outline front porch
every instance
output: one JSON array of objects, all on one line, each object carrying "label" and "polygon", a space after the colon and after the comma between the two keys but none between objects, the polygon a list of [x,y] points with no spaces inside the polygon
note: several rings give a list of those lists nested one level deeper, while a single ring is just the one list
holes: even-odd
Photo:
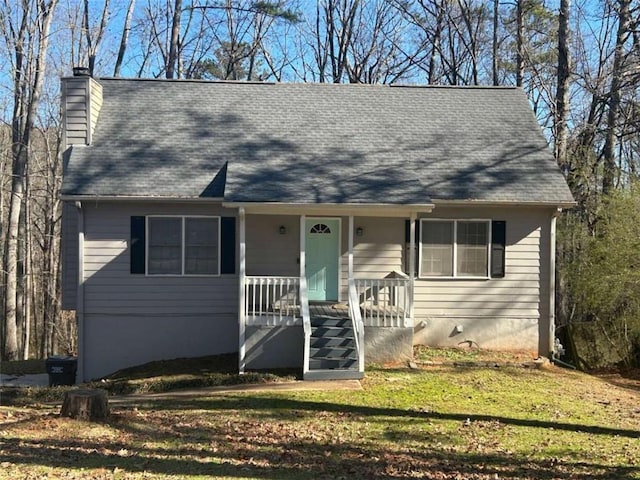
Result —
[{"label": "front porch", "polygon": [[[406,258],[406,251],[414,251],[414,232],[405,244],[405,218],[369,219],[369,223],[360,219],[357,235],[354,216],[341,218],[348,227],[341,232],[338,266],[337,298],[326,301],[310,301],[309,282],[316,282],[307,269],[307,230],[310,224],[305,215],[296,216],[295,220],[299,225],[299,240],[294,243],[291,233],[292,218],[248,215],[240,208],[239,222],[240,294],[239,337],[240,369],[302,366],[304,379],[363,378],[366,351],[368,360],[380,358],[385,347],[381,339],[391,339],[396,345],[401,343],[405,354],[411,350],[413,327],[413,279],[402,270],[415,271],[415,260],[412,255]],[[297,255],[294,275],[290,264],[285,268],[284,259],[290,259],[294,248]],[[287,267],[292,274],[270,276],[270,271],[284,271]],[[410,231],[414,229],[415,215],[410,215]],[[260,243],[255,240],[256,233],[262,237]],[[363,232],[366,228],[368,237],[363,240]],[[261,263],[269,263],[269,269],[263,267]],[[283,263],[277,262],[277,253]],[[376,273],[367,277],[366,272]],[[247,229],[253,234],[247,237]]]}]

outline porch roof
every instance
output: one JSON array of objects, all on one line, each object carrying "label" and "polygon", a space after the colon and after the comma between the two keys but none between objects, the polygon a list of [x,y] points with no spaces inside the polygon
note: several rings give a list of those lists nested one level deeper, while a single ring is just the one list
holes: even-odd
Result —
[{"label": "porch roof", "polygon": [[402,87],[350,85],[98,79],[103,87],[103,103],[91,147],[73,147],[69,155],[62,191],[63,195],[190,198],[223,198],[227,202],[273,202],[295,204],[426,204],[439,200],[449,200],[528,203],[571,203],[573,199],[520,88]]}]

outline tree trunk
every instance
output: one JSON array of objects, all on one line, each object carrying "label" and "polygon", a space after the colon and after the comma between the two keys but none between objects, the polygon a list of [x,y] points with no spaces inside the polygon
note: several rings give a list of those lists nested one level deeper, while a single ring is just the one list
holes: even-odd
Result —
[{"label": "tree trunk", "polygon": [[605,143],[603,150],[604,167],[603,171],[602,190],[605,195],[611,192],[615,185],[617,170],[615,158],[617,123],[619,114],[621,96],[620,88],[621,90],[623,79],[623,70],[624,44],[628,38],[630,25],[630,11],[629,9],[631,0],[619,0],[618,24],[611,83],[609,99]]},{"label": "tree trunk", "polygon": [[100,389],[87,389],[85,390],[73,390],[65,392],[63,403],[60,415],[66,417],[88,421],[105,419],[109,414],[107,391]]},{"label": "tree trunk", "polygon": [[5,330],[4,355],[7,360],[19,360],[17,318],[18,284],[18,246],[19,240],[18,236],[20,215],[24,185],[24,166],[27,160],[26,148],[19,144],[15,147],[13,170],[13,175],[9,210],[5,256],[6,273],[5,300]]},{"label": "tree trunk", "polygon": [[23,331],[22,358],[28,361],[30,353],[31,310],[32,289],[33,285],[32,278],[32,233],[31,224],[32,220],[31,215],[30,192],[29,172],[25,172],[25,209],[24,216],[25,228],[23,270],[23,283],[24,291],[22,292],[24,305],[23,312]]},{"label": "tree trunk", "polygon": [[166,68],[166,79],[173,79],[175,74],[175,70],[178,58],[179,37],[181,25],[182,0],[175,0],[173,15],[171,38],[168,58]]},{"label": "tree trunk", "polygon": [[561,0],[559,14],[558,45],[558,73],[556,101],[556,119],[555,123],[556,135],[555,149],[556,159],[558,164],[566,175],[568,173],[567,142],[568,131],[567,126],[567,120],[569,108],[570,53],[569,52],[569,30],[570,0]]},{"label": "tree trunk", "polygon": [[516,43],[517,45],[516,50],[516,86],[522,87],[524,75],[524,42],[523,35],[524,25],[523,6],[522,4],[524,0],[516,0],[516,9],[517,35]]},{"label": "tree trunk", "polygon": [[498,69],[498,37],[499,15],[499,0],[494,0],[493,9],[493,27],[492,50],[492,68],[493,86],[499,86]]},{"label": "tree trunk", "polygon": [[128,43],[129,34],[131,29],[131,23],[133,12],[135,5],[135,0],[130,0],[130,1],[125,19],[120,45],[118,52],[116,63],[114,69],[114,77],[120,77],[120,71]]}]

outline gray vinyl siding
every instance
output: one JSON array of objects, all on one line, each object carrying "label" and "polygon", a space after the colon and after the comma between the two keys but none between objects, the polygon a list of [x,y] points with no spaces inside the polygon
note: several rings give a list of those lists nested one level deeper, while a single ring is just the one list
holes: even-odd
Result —
[{"label": "gray vinyl siding", "polygon": [[[291,276],[298,277],[300,273],[299,257],[300,253],[300,216],[246,215],[246,273],[250,276]],[[285,226],[286,234],[280,234],[280,226]]]},{"label": "gray vinyl siding", "polygon": [[89,110],[87,106],[87,100],[90,96],[89,89],[89,84],[85,78],[71,78],[63,80],[63,101],[65,129],[65,145],[69,146],[75,144],[88,144],[87,128],[89,115]]},{"label": "gray vinyl siding", "polygon": [[[367,279],[379,279],[384,278],[394,271],[403,272],[404,218],[354,217],[354,249],[353,253],[354,273],[354,278]],[[348,296],[348,217],[343,217],[342,222],[341,289],[341,299],[345,302]],[[355,236],[355,230],[359,227],[363,228],[363,236]]]},{"label": "gray vinyl siding", "polygon": [[430,280],[420,279],[416,280],[415,304],[417,317],[426,316],[493,317],[497,316],[539,318],[540,298],[540,289],[542,278],[540,251],[542,226],[544,215],[533,211],[496,210],[458,211],[438,208],[430,218],[483,218],[507,221],[507,242],[505,259],[506,267],[506,276],[502,278],[472,280],[462,279],[442,279]]},{"label": "gray vinyl siding", "polygon": [[61,259],[62,263],[61,267],[62,275],[61,281],[62,285],[61,293],[62,297],[62,308],[65,310],[75,310],[76,306],[78,271],[78,213],[73,204],[65,202],[63,204],[61,234]]},{"label": "gray vinyl siding", "polygon": [[64,117],[65,133],[64,144],[68,146],[76,144],[87,145],[90,143],[92,133],[94,132],[102,103],[102,86],[92,79],[87,77],[74,77],[63,79],[62,88],[62,101]]},{"label": "gray vinyl siding", "polygon": [[[549,247],[549,226],[552,213],[550,209],[518,208],[455,208],[437,207],[429,218],[463,219],[467,218],[505,220],[507,240],[505,256],[506,273],[504,278],[479,279],[416,279],[414,301],[416,324],[426,325],[423,331],[416,332],[417,344],[422,337],[432,343],[435,338],[442,338],[442,343],[472,340],[484,347],[503,348],[510,344],[512,348],[525,348],[538,349],[538,335],[548,329]],[[477,339],[468,333],[464,334],[459,338],[451,335],[451,327],[456,325],[483,328],[487,335],[478,332]],[[441,330],[437,336],[432,333],[436,330]]]},{"label": "gray vinyl siding", "polygon": [[85,225],[84,272],[84,326],[85,378],[99,377],[119,368],[153,360],[232,352],[237,351],[238,275],[204,276],[152,276],[130,273],[130,217],[136,215],[194,215],[235,216],[235,212],[227,210],[217,205],[169,205],[150,203],[124,204],[87,202],[83,205]]}]

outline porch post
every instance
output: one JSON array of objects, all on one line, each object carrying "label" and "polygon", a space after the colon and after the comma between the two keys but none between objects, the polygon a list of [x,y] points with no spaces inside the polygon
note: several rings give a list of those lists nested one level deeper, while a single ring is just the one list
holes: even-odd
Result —
[{"label": "porch post", "polygon": [[300,262],[299,260],[300,266],[300,277],[304,277],[306,274],[306,266],[305,264],[306,260],[305,256],[306,248],[306,234],[305,236],[306,228],[306,215],[300,215]]},{"label": "porch post", "polygon": [[354,237],[353,239],[354,231],[354,219],[353,215],[349,215],[348,234],[348,278],[349,280],[353,279],[353,251]]},{"label": "porch post", "polygon": [[239,257],[240,261],[239,270],[239,373],[244,374],[246,365],[245,332],[246,325],[245,310],[245,288],[246,266],[246,237],[245,210],[241,207],[239,210]]},{"label": "porch post", "polygon": [[85,275],[84,271],[85,229],[85,216],[82,202],[78,201],[75,204],[77,216],[78,228],[78,266],[77,277],[76,308],[78,347],[77,383],[81,383],[85,381],[85,370],[86,360],[85,355],[86,351],[85,332],[85,317],[84,312],[85,302],[84,287]]},{"label": "porch post", "polygon": [[416,226],[415,224],[416,220],[416,212],[410,212],[410,242],[409,265],[410,273],[409,271],[410,283],[409,306],[409,312],[412,327],[415,322],[414,317],[414,288],[415,282],[416,260],[417,255],[415,238]]},{"label": "porch post", "polygon": [[548,345],[549,350],[548,357],[553,362],[555,351],[555,298],[556,280],[555,276],[556,272],[556,226],[557,216],[560,214],[561,210],[559,209],[552,214],[550,223],[549,268],[549,295],[548,336],[549,334]]}]

